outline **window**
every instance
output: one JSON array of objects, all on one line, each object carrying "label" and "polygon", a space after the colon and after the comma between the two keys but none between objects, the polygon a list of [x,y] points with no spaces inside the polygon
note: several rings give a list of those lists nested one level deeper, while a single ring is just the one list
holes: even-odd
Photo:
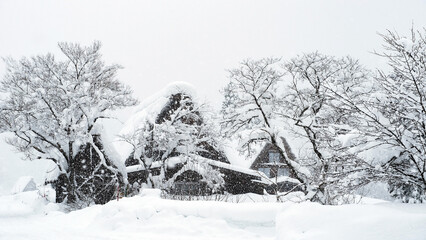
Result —
[{"label": "window", "polygon": [[263,168],[258,168],[258,171],[262,172],[268,177],[270,177],[270,168],[265,168],[261,167]]},{"label": "window", "polygon": [[288,168],[279,168],[278,171],[278,176],[290,176],[290,172],[289,172]]},{"label": "window", "polygon": [[269,152],[269,163],[279,163],[280,161],[280,154],[277,152]]}]

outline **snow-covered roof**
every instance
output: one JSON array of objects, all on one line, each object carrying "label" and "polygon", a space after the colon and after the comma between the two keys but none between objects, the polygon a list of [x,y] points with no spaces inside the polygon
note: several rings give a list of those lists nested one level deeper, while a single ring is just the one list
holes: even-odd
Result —
[{"label": "snow-covered roof", "polygon": [[[97,135],[100,139],[101,144],[102,142],[104,152],[111,164],[113,164],[124,177],[125,180],[127,172],[124,164],[121,160],[121,156],[119,155],[115,145],[109,140],[108,133],[104,128],[102,122],[102,118],[99,125],[97,123],[93,129],[92,134]],[[57,165],[53,162],[49,160],[49,164],[45,176],[45,181],[48,182],[56,181],[61,173]],[[75,152],[78,153],[78,151]]]},{"label": "snow-covered roof", "polygon": [[13,187],[12,192],[12,194],[20,193],[21,192],[32,191],[37,189],[36,184],[34,181],[33,177],[29,176],[22,176],[24,177],[20,177]]},{"label": "snow-covered roof", "polygon": [[[129,173],[145,170],[145,167],[143,165],[139,164],[137,165],[135,165],[126,167],[127,174],[128,173]],[[157,168],[161,166],[161,162],[160,161],[156,161],[151,164],[151,168]]]},{"label": "snow-covered roof", "polygon": [[48,167],[46,171],[45,180],[47,182],[49,182],[57,180],[59,175],[60,175],[60,171],[58,167],[54,162],[50,161]]},{"label": "snow-covered roof", "polygon": [[[292,161],[293,166],[307,176],[310,174],[305,168],[300,166],[299,161],[309,159],[312,157],[312,152],[309,144],[306,138],[302,137],[303,136],[301,132],[296,132],[300,129],[289,126],[288,125],[287,129],[283,128],[278,131],[282,140],[283,147],[286,148],[286,151]],[[245,155],[241,155],[238,150],[240,148],[237,139],[228,141],[225,145],[224,150],[229,162],[234,166],[245,169],[250,170],[254,162],[268,144],[264,142],[256,144],[250,147],[252,152],[250,156]],[[276,179],[273,179],[274,182]]]},{"label": "snow-covered roof", "polygon": [[169,101],[171,95],[182,93],[190,97],[194,102],[196,98],[196,92],[192,85],[184,82],[175,82],[170,84],[166,87],[157,93],[146,99],[136,108],[132,116],[124,125],[124,126],[120,132],[120,135],[124,135],[132,133],[139,128],[141,124],[145,124],[145,122],[154,123],[157,117]]},{"label": "snow-covered roof", "polygon": [[254,176],[263,178],[267,178],[267,176],[263,173],[259,171],[250,169],[248,168],[238,166],[217,161],[204,158],[203,158],[199,160],[204,161],[213,166],[214,166],[235,171]]},{"label": "snow-covered roof", "polygon": [[271,178],[269,179],[273,182],[281,183],[282,182],[290,182],[298,184],[300,184],[300,180],[299,182],[297,179],[289,177],[290,176],[279,176],[276,178]]},{"label": "snow-covered roof", "polygon": [[[286,176],[279,176],[278,179],[273,178],[269,178],[262,172],[244,167],[239,166],[218,161],[209,159],[199,156],[194,155],[194,160],[196,160],[200,163],[206,163],[212,166],[219,167],[219,168],[231,170],[236,172],[240,172],[249,175],[254,176],[260,179],[255,181],[262,183],[267,184],[277,182],[292,182],[297,184],[301,182],[293,178]],[[126,168],[128,174],[129,173],[145,170],[145,167],[142,165],[134,165]],[[157,161],[152,163],[151,168],[156,168],[161,166],[161,162]],[[179,158],[178,156],[173,158]]]},{"label": "snow-covered roof", "polygon": [[[191,97],[193,102],[197,101],[197,95],[194,87],[188,83],[182,82],[173,82],[168,85],[162,90],[141,102],[136,108],[131,117],[128,119],[119,133],[120,136],[132,135],[133,134],[147,123],[155,123],[157,117],[168,103],[171,95],[177,94],[181,93]],[[133,149],[132,145],[128,143],[121,141],[117,141],[114,143],[120,154],[121,161],[124,162],[131,153]]]},{"label": "snow-covered roof", "polygon": [[249,169],[252,164],[265,145],[266,144],[258,144],[254,147],[250,149],[254,152],[252,152],[250,156],[249,156],[242,154],[238,151],[239,147],[238,140],[234,139],[225,142],[223,148],[225,154],[230,164],[239,167]]},{"label": "snow-covered roof", "polygon": [[[250,155],[245,154],[241,154],[238,150],[239,148],[238,144],[238,140],[234,139],[235,140],[227,141],[224,145],[224,151],[230,163],[237,166],[246,168],[250,168],[258,157],[262,152],[268,144],[264,142],[253,144],[250,148],[251,152]],[[292,155],[292,159],[297,158],[298,155],[293,153],[293,146],[299,151],[296,152],[300,153],[303,146],[302,141],[293,137],[289,134],[288,137],[292,140],[290,144],[287,138],[283,139],[288,145]]]},{"label": "snow-covered roof", "polygon": [[[103,145],[103,150],[108,158],[111,162],[120,172],[122,175],[126,176],[126,171],[125,166],[123,161],[121,161],[121,156],[117,150],[115,144],[114,145],[112,141],[111,143],[109,140],[108,134],[103,127],[103,125],[99,124],[100,126],[96,129],[101,139],[101,141]],[[127,177],[124,177],[124,179],[127,179]]]},{"label": "snow-covered roof", "polygon": [[[214,160],[208,159],[197,155],[193,155],[195,156],[192,156],[194,160],[196,160],[200,163],[206,163],[212,166],[213,166],[238,172],[257,177],[261,178],[260,182],[263,182],[267,184],[271,182],[267,180],[268,178],[264,173],[259,171],[250,169],[246,167],[243,167]],[[127,167],[126,166],[127,173],[130,173],[145,170],[145,166],[137,164],[139,165],[135,165]],[[161,166],[161,162],[157,161],[152,163],[151,168],[156,168]],[[179,157],[175,157],[173,158],[177,158]]]}]

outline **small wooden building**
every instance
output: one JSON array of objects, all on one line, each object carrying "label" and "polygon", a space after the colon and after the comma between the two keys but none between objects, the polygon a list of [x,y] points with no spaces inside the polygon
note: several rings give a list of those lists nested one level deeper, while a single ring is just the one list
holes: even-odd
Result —
[{"label": "small wooden building", "polygon": [[[266,192],[272,194],[276,194],[276,192],[297,191],[302,190],[296,180],[292,179],[293,177],[286,162],[282,155],[276,147],[272,143],[267,143],[255,159],[250,167],[252,170],[256,170],[265,174],[269,179],[269,184],[265,188]],[[291,160],[295,160],[296,158],[291,149],[291,148],[285,138],[281,138],[284,146],[286,156]]]},{"label": "small wooden building", "polygon": [[[139,131],[141,128],[146,130],[142,135],[146,141],[144,148],[144,152],[136,159],[134,155],[134,150],[127,158],[125,162],[127,169],[129,183],[139,185],[150,182],[155,187],[163,186],[165,182],[173,181],[174,185],[166,186],[166,190],[176,194],[183,193],[191,195],[202,194],[206,194],[216,189],[209,189],[207,182],[216,184],[219,180],[223,181],[221,173],[207,164],[198,164],[195,158],[200,157],[209,159],[225,163],[229,162],[220,148],[215,147],[215,139],[210,138],[206,118],[200,110],[200,106],[196,101],[191,90],[185,85],[178,84],[169,86],[151,102],[145,105],[140,111],[140,116],[135,119],[138,119],[137,126],[133,131]],[[167,129],[170,129],[173,134],[167,135]],[[154,134],[156,129],[160,129],[158,135]],[[194,169],[189,169],[189,165],[193,165]],[[214,172],[218,176],[210,176]],[[150,175],[153,179],[148,179]],[[165,150],[166,146],[170,149]]]},{"label": "small wooden building", "polygon": [[[272,178],[279,176],[285,176],[292,177],[289,170],[287,165],[284,160],[283,157],[275,146],[268,142],[261,151],[253,162],[250,168],[264,173],[267,177]],[[282,138],[282,142],[283,142],[287,157],[291,160],[295,160],[295,156],[285,138]]]}]

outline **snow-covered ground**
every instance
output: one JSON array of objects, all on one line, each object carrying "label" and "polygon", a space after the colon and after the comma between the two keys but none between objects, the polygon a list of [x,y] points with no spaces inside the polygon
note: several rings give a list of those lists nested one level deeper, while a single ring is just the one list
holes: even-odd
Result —
[{"label": "snow-covered ground", "polygon": [[0,197],[0,239],[146,239],[277,239],[311,239],[320,240],[324,239],[389,240],[426,240],[426,204],[400,204],[368,199],[361,204],[334,206],[323,206],[313,203],[281,203],[269,202],[262,196],[243,196],[238,203],[211,201],[180,201],[161,199],[155,190],[145,191],[143,195],[112,201],[104,206],[98,205],[67,213],[57,204],[49,203],[35,191]]}]

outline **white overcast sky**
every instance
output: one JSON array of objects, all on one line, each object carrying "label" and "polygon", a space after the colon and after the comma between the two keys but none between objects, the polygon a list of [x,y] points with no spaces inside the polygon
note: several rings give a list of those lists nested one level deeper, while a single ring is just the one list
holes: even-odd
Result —
[{"label": "white overcast sky", "polygon": [[[50,52],[58,54],[57,43],[61,41],[78,42],[82,44],[88,44],[97,39],[103,43],[102,51],[107,63],[119,63],[125,67],[119,74],[120,79],[132,87],[136,97],[142,100],[174,81],[186,81],[194,85],[201,96],[217,106],[220,102],[219,91],[227,81],[227,74],[225,70],[236,66],[242,59],[275,56],[287,59],[298,54],[317,50],[323,53],[340,56],[350,55],[361,60],[364,65],[374,68],[383,64],[379,58],[369,53],[374,50],[380,50],[381,42],[378,32],[385,32],[387,28],[406,34],[413,23],[416,28],[426,27],[426,0],[323,0],[251,1],[247,0],[235,1],[176,1],[109,1],[105,0],[93,1],[76,1],[0,0],[0,56],[17,58]],[[11,162],[16,156],[0,142],[0,150],[7,161],[0,158],[0,178],[14,166]],[[0,62],[0,75],[4,75],[5,65]]]}]

